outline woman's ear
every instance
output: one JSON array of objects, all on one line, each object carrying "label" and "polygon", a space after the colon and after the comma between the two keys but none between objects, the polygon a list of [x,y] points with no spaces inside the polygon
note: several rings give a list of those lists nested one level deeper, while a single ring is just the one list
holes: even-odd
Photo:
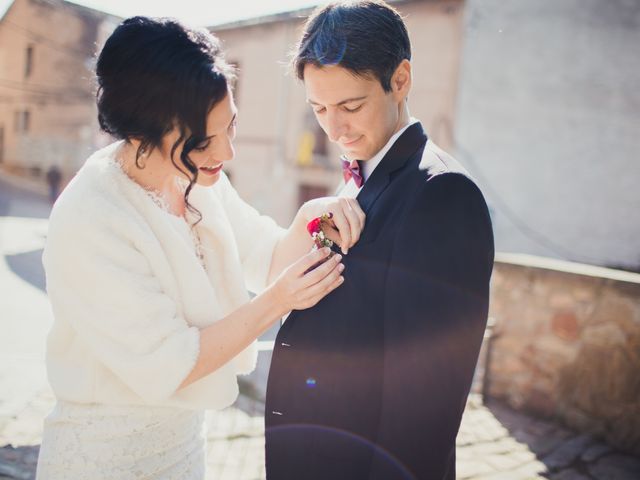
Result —
[{"label": "woman's ear", "polygon": [[391,79],[391,86],[393,95],[395,96],[397,101],[403,100],[408,97],[412,82],[412,72],[410,60],[403,59],[396,69]]}]

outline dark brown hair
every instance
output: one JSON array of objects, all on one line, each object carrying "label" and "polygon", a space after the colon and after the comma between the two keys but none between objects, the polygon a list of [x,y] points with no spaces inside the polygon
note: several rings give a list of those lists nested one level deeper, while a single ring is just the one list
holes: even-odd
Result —
[{"label": "dark brown hair", "polygon": [[304,68],[308,63],[318,67],[330,65],[338,65],[359,76],[372,76],[377,79],[386,93],[391,90],[391,77],[402,60],[411,58],[411,47],[406,27],[399,13],[385,2],[376,0],[355,0],[334,2],[319,8],[312,13],[307,22],[293,58],[293,67],[299,79],[304,80]]}]

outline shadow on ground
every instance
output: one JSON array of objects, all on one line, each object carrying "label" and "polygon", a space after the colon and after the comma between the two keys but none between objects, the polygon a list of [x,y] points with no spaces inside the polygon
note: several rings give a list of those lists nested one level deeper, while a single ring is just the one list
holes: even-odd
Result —
[{"label": "shadow on ground", "polygon": [[557,423],[528,416],[516,411],[496,400],[488,400],[485,405],[498,422],[507,430],[513,439],[526,446],[546,468],[546,472],[540,474],[545,477],[554,480],[640,480],[640,459],[615,449],[592,435],[575,432]]},{"label": "shadow on ground", "polygon": [[42,263],[42,258],[43,248],[38,250],[11,255],[6,255],[5,259],[9,267],[16,275],[37,288],[45,292],[45,275]]},{"label": "shadow on ground", "polygon": [[10,216],[32,218],[48,218],[51,210],[51,206],[47,197],[36,193],[19,188],[12,184],[0,178],[0,216]]},{"label": "shadow on ground", "polygon": [[30,480],[35,478],[36,468],[40,445],[21,446],[16,448],[10,445],[0,447],[0,480],[6,479],[25,480]]}]

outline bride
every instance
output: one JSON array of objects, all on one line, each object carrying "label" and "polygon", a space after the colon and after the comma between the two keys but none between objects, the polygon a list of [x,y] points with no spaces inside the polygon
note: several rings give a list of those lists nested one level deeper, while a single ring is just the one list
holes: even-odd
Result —
[{"label": "bride", "polygon": [[[310,308],[343,283],[341,255],[330,257],[328,248],[311,251],[312,241],[305,228],[309,221],[329,212],[334,216],[329,234],[345,251],[357,241],[366,218],[355,200],[326,197],[304,204],[287,230],[242,201],[221,169],[234,158],[233,140],[236,128],[236,110],[229,84],[233,72],[223,59],[217,39],[205,31],[190,29],[173,20],[136,17],[123,21],[108,39],[97,61],[99,123],[102,129],[120,140],[92,154],[53,208],[43,261],[55,320],[47,342],[47,372],[58,403],[45,420],[37,472],[37,479],[204,479],[205,471],[204,409],[221,409],[233,403],[238,393],[236,375],[251,372],[256,362],[255,339],[290,310]],[[251,300],[247,290],[257,293]]]}]

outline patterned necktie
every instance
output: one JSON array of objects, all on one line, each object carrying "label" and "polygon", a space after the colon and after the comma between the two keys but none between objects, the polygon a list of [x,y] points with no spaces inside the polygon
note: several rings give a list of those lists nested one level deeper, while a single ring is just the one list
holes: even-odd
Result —
[{"label": "patterned necktie", "polygon": [[348,160],[341,159],[343,170],[343,176],[346,184],[353,177],[354,182],[358,188],[361,188],[364,182],[364,179],[362,175],[360,170],[360,166],[357,160],[353,160],[352,162],[346,161]]}]

